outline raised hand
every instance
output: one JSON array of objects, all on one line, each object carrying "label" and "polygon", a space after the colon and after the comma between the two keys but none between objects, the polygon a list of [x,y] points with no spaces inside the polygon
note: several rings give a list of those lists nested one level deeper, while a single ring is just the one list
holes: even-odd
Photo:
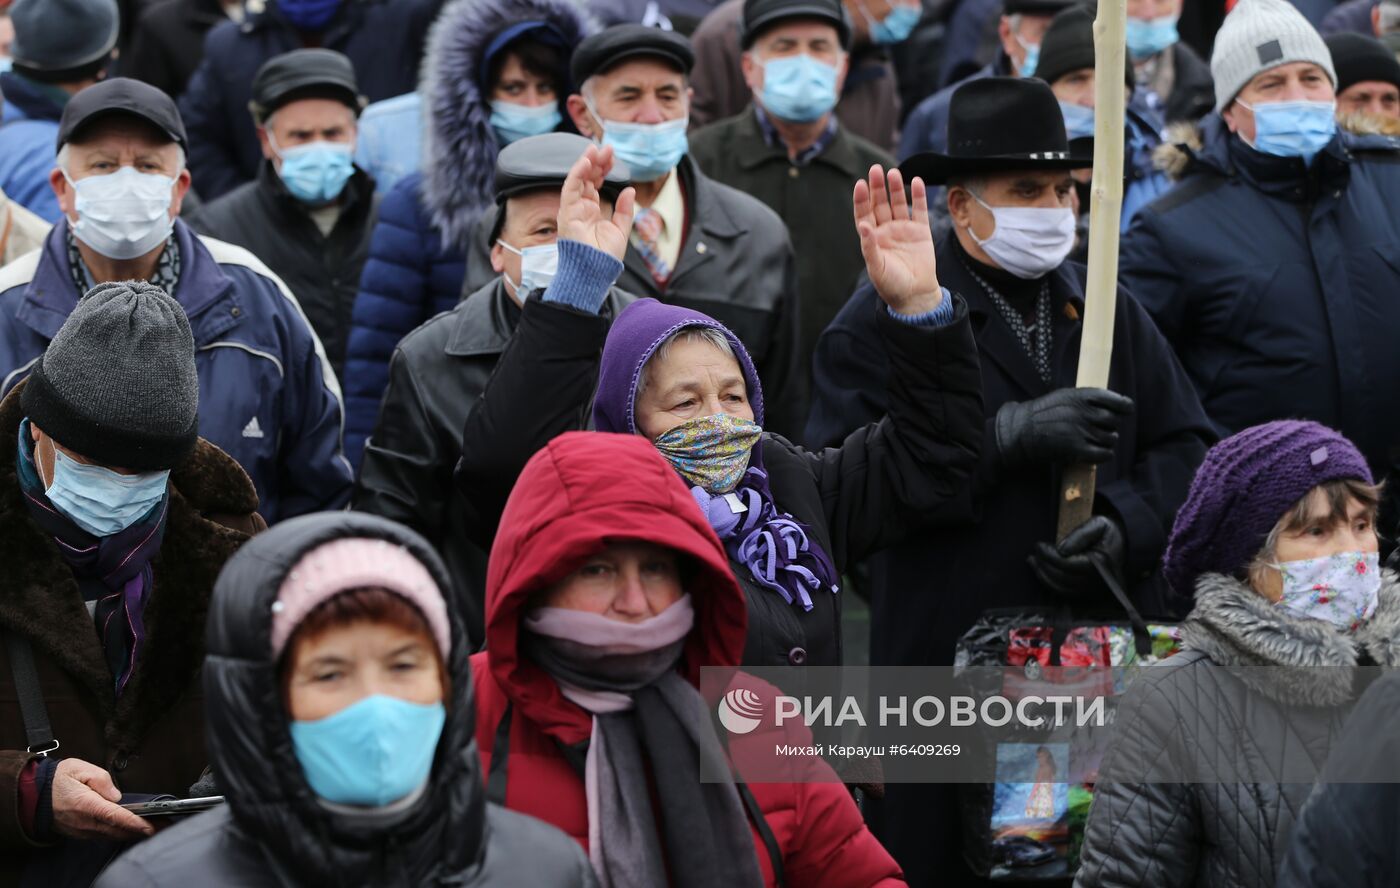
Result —
[{"label": "raised hand", "polygon": [[917,176],[912,183],[912,213],[907,201],[901,174],[896,168],[886,174],[879,164],[870,168],[868,179],[856,182],[853,195],[854,217],[869,277],[881,298],[895,312],[905,315],[916,315],[934,310],[942,302],[942,291],[937,279],[935,251],[929,224],[926,188]]},{"label": "raised hand", "polygon": [[630,187],[624,189],[617,198],[611,217],[605,216],[600,190],[614,162],[613,147],[590,145],[570,169],[562,188],[557,223],[559,238],[577,241],[608,253],[621,262],[626,251],[633,220],[635,190]]}]

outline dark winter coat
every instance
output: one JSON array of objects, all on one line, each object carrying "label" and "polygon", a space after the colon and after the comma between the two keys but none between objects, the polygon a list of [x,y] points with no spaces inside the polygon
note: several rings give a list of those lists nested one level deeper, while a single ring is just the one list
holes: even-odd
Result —
[{"label": "dark winter coat", "polygon": [[341,194],[341,212],[329,235],[323,235],[303,203],[288,191],[270,161],[264,162],[256,179],[201,207],[188,222],[202,233],[245,248],[261,259],[292,291],[323,344],[337,376],[344,379],[345,352],[352,311],[369,248],[378,202],[370,176],[357,169]]},{"label": "dark winter coat", "polygon": [[[343,413],[338,383],[320,343],[289,289],[248,250],[210,238],[199,238],[182,220],[175,220],[173,237],[181,256],[181,274],[173,295],[190,317],[200,389],[200,433],[239,462],[258,489],[260,512],[269,523],[303,513],[342,506],[349,500],[353,474],[341,448]],[[28,374],[82,295],[73,281],[67,248],[67,221],[55,225],[41,250],[0,269],[0,395]]]},{"label": "dark winter coat", "polygon": [[[869,308],[871,325],[895,370],[888,375],[887,411],[850,435],[839,448],[808,452],[780,437],[765,432],[761,445],[775,508],[789,513],[806,528],[813,543],[829,554],[838,572],[871,553],[906,538],[917,516],[940,513],[958,498],[981,442],[977,363],[963,304],[954,323],[940,328],[913,326],[891,319],[882,306]],[[580,415],[593,396],[606,329],[593,320],[543,302],[526,307],[557,314],[556,340],[551,360],[511,361],[508,353],[467,423],[457,481],[467,496],[484,509],[492,498],[503,497],[529,457],[560,431],[581,427]],[[806,613],[753,581],[747,566],[732,565],[748,600],[749,630],[743,661],[746,666],[837,666],[842,664],[840,621],[843,591],[838,594],[813,593],[814,610]],[[497,391],[539,393],[531,399],[495,396]],[[762,402],[774,403],[764,388]]]},{"label": "dark winter coat", "polygon": [[1302,811],[1288,845],[1286,861],[1277,883],[1278,888],[1388,888],[1400,880],[1400,735],[1400,674],[1393,672],[1378,679],[1358,701],[1333,749],[1317,786]]},{"label": "dark winter coat", "polygon": [[269,663],[272,605],[288,572],[305,552],[324,543],[353,536],[384,540],[409,549],[445,590],[449,582],[441,563],[420,539],[389,522],[351,513],[326,513],[305,517],[265,537],[258,548],[234,562],[220,575],[208,619],[208,658],[204,686],[210,760],[227,806],[184,820],[125,854],[96,882],[97,888],[232,888],[250,885],[309,888],[337,885],[416,886],[439,885],[504,888],[590,888],[597,885],[587,860],[575,845],[553,827],[485,803],[476,745],[474,688],[467,641],[455,614],[450,620],[451,653],[445,667],[450,679],[447,714],[424,795],[390,825],[351,818],[323,806],[307,782],[293,748],[274,663]]},{"label": "dark winter coat", "polygon": [[[1004,403],[1026,401],[1076,384],[1086,269],[1068,261],[1049,274],[1052,317],[1051,385],[1044,384],[1013,332],[964,265],[965,254],[952,234],[939,241],[937,270],[940,283],[965,297],[979,351],[983,398],[981,460],[952,517],[945,512],[934,526],[914,530],[911,539],[871,558],[867,591],[871,601],[871,657],[873,666],[952,665],[956,642],[985,609],[1012,606],[1082,606],[1097,612],[1121,612],[1107,594],[1067,603],[1039,583],[1027,561],[1036,542],[1055,540],[1061,472],[1048,464],[1010,469],[1001,466],[995,445],[994,417]],[[1127,538],[1127,591],[1148,614],[1164,615],[1164,583],[1154,575],[1176,512],[1213,434],[1183,370],[1145,312],[1121,289],[1117,303],[1109,388],[1134,399],[1138,407],[1122,428],[1113,460],[1098,466],[1096,510],[1119,520]],[[886,411],[890,372],[871,316],[879,298],[866,282],[820,339],[814,362],[814,399],[806,440],[810,448],[830,446]],[[932,884],[963,869],[960,838],[962,816],[954,786],[891,784],[879,803],[878,835],[904,867],[912,884]]]},{"label": "dark winter coat", "polygon": [[1400,327],[1400,215],[1400,137],[1338,134],[1306,171],[1301,160],[1257,153],[1228,131],[1218,114],[1203,121],[1203,148],[1177,147],[1175,158],[1183,178],[1173,190],[1139,212],[1121,244],[1120,277],[1175,349],[1216,429],[1221,435],[1270,420],[1292,417],[1311,419],[1340,430],[1362,450],[1377,477],[1387,474],[1400,456],[1400,413],[1391,408],[1400,401],[1400,355],[1391,332]]},{"label": "dark winter coat", "polygon": [[[617,497],[618,481],[610,466],[575,458],[561,442],[550,443],[555,471],[536,474],[517,490],[493,551],[487,599],[487,650],[471,658],[477,689],[477,742],[491,788],[498,788],[507,807],[552,823],[587,848],[590,825],[583,773],[570,764],[572,751],[586,752],[594,720],[588,712],[564,698],[556,681],[519,651],[519,627],[531,596],[577,567],[576,559],[609,543],[609,531],[629,530],[629,535],[681,553],[693,568],[685,582],[697,613],[676,670],[697,686],[702,667],[734,667],[744,646],[745,602],[727,569],[723,548],[683,487],[660,459],[648,464],[649,476],[636,467],[634,441],[618,434],[598,435],[594,444],[617,450],[617,459],[638,481],[627,496]],[[903,885],[898,866],[867,830],[849,793],[820,758],[805,760],[792,782],[753,782],[748,786],[762,824],[749,809],[749,824],[765,886],[777,886],[773,857],[781,859],[787,888],[892,888]],[[741,772],[744,760],[755,761],[761,745],[810,743],[810,733],[800,740],[791,721],[784,727],[766,727],[729,741],[732,762]],[[761,828],[766,828],[777,848],[767,848]]]},{"label": "dark winter coat", "polygon": [[[800,330],[795,348],[804,393],[808,388],[811,359],[818,337],[852,292],[865,266],[851,212],[852,187],[876,162],[890,168],[894,161],[886,152],[841,127],[825,150],[803,167],[792,165],[785,147],[768,145],[752,107],[739,115],[714,124],[691,136],[691,157],[710,178],[757,198],[774,211],[786,224],[798,262],[796,285],[800,300]],[[776,424],[776,430],[796,436],[801,433],[801,416],[790,426]],[[774,404],[781,404],[779,393],[775,391]],[[753,341],[734,328],[749,345]],[[755,352],[763,372],[763,358]]]},{"label": "dark winter coat", "polygon": [[[55,739],[61,744],[56,756],[81,759],[108,770],[118,788],[126,792],[184,795],[208,764],[199,676],[204,653],[203,625],[216,578],[225,561],[251,535],[265,526],[256,512],[257,496],[245,472],[227,455],[204,439],[170,477],[170,508],[161,550],[153,561],[154,586],[144,612],[147,640],[124,693],[118,699],[102,644],[72,573],[53,540],[35,524],[22,498],[16,471],[18,435],[23,412],[19,402],[22,383],[0,402],[0,561],[6,566],[0,584],[0,628],[28,637]],[[0,654],[0,885],[15,885],[31,856],[40,850],[18,822],[20,774],[37,756],[29,754],[7,650]],[[0,633],[0,650],[6,649],[6,633]]]},{"label": "dark winter coat", "polygon": [[[986,608],[1014,606],[1053,606],[1062,603],[1038,582],[1026,561],[1035,543],[1055,539],[1060,472],[1048,465],[1007,469],[994,446],[996,413],[1005,403],[1027,401],[1076,384],[1086,268],[1066,261],[1049,275],[1053,325],[1050,385],[1042,382],[1028,354],[964,263],[973,262],[950,235],[938,247],[939,283],[965,297],[981,360],[983,441],[979,466],[961,501],[962,526],[944,527],[881,554],[872,563],[872,652],[875,665],[951,665],[956,641]],[[1098,466],[1096,510],[1114,517],[1124,529],[1128,547],[1128,593],[1150,613],[1161,613],[1163,590],[1155,574],[1176,511],[1211,438],[1210,428],[1183,370],[1145,312],[1123,290],[1119,290],[1108,388],[1133,399],[1138,407],[1122,427],[1113,459]],[[886,411],[890,374],[872,317],[878,298],[867,282],[854,296],[821,340],[815,362],[816,396],[806,441],[811,448],[830,446]],[[911,599],[909,589],[930,590]]]},{"label": "dark winter coat", "polygon": [[1168,96],[1162,97],[1165,104],[1164,112],[1167,123],[1194,123],[1213,110],[1215,100],[1213,78],[1208,64],[1187,43],[1179,41],[1171,47],[1174,70],[1174,78],[1172,90]]},{"label": "dark winter coat", "polygon": [[[744,0],[724,0],[705,16],[691,38],[696,60],[689,82],[694,92],[690,110],[690,125],[693,131],[741,113],[752,101],[753,92],[742,75],[739,32]],[[887,151],[892,150],[898,136],[900,113],[899,91],[894,66],[885,48],[867,44],[853,48],[849,56],[849,70],[834,112],[844,128]]]},{"label": "dark winter coat", "polygon": [[[389,367],[390,377],[377,427],[366,448],[353,499],[353,508],[396,520],[423,534],[441,553],[452,577],[460,614],[474,648],[484,640],[483,627],[486,551],[472,543],[466,524],[472,520],[474,498],[452,483],[453,472],[462,451],[462,436],[466,418],[482,396],[503,353],[510,347],[528,356],[553,353],[554,341],[536,342],[529,327],[520,343],[512,344],[522,315],[498,278],[447,313],[439,315],[405,337],[395,351]],[[614,288],[602,315],[587,318],[605,332],[611,318],[634,298]],[[498,396],[529,404],[532,391],[498,391]]]},{"label": "dark winter coat", "polygon": [[1337,739],[1353,699],[1354,666],[1364,654],[1386,669],[1400,665],[1400,590],[1393,575],[1387,576],[1373,620],[1351,637],[1326,622],[1287,615],[1239,580],[1209,573],[1196,582],[1196,605],[1183,630],[1183,652],[1153,666],[1129,686],[1116,715],[1115,732],[1101,767],[1085,836],[1076,888],[1124,888],[1148,885],[1158,888],[1273,888],[1299,814]]},{"label": "dark winter coat", "polygon": [[346,452],[358,467],[366,439],[375,426],[394,348],[404,336],[436,314],[449,310],[466,295],[489,283],[496,273],[487,268],[463,290],[468,249],[481,216],[493,205],[494,169],[498,148],[490,121],[491,108],[479,85],[482,58],[493,36],[506,26],[524,20],[548,21],[574,44],[596,28],[584,9],[572,0],[457,0],[445,6],[434,30],[424,60],[424,154],[422,171],[403,177],[383,198],[352,315],[346,362],[347,413]]},{"label": "dark winter coat", "polygon": [[134,27],[129,52],[124,52],[121,58],[121,75],[149,83],[178,99],[202,59],[205,35],[213,26],[228,20],[220,0],[162,0],[144,9]]},{"label": "dark winter coat", "polygon": [[[244,22],[225,21],[213,27],[205,38],[202,59],[179,102],[188,140],[188,163],[193,175],[193,186],[203,199],[211,200],[254,178],[263,159],[249,107],[253,77],[262,64],[274,56],[307,46],[301,34],[285,21],[273,1],[256,12],[250,3]],[[359,92],[372,102],[412,91],[417,84],[418,66],[428,28],[444,0],[347,0],[315,45],[345,53],[354,65]]]}]

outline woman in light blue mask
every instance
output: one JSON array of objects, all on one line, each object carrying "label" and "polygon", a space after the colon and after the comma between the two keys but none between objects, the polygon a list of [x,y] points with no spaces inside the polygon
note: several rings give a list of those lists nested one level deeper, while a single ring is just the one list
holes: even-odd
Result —
[{"label": "woman in light blue mask", "polygon": [[1177,595],[1194,597],[1194,608],[1182,628],[1182,652],[1150,668],[1130,686],[1118,710],[1112,745],[1103,763],[1086,833],[1077,886],[1148,884],[1156,886],[1273,886],[1296,819],[1352,705],[1358,664],[1394,668],[1400,661],[1400,585],[1379,566],[1375,519],[1381,493],[1362,454],[1342,435],[1317,423],[1289,420],[1251,427],[1210,449],[1177,516],[1164,558],[1163,573]]},{"label": "woman in light blue mask", "polygon": [[486,805],[473,734],[474,704],[468,641],[443,591],[451,586],[440,559],[420,536],[388,520],[354,513],[323,513],[282,522],[222,572],[211,604],[205,688],[213,772],[228,806],[177,825],[118,861],[98,884],[201,885],[225,886],[269,883],[302,886],[345,884],[416,886],[425,884],[592,886],[586,860],[575,843],[545,824]]}]

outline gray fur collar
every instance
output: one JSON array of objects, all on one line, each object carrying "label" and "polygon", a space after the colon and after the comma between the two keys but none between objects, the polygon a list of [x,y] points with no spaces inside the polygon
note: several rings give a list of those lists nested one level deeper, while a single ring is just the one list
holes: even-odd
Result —
[{"label": "gray fur collar", "polygon": [[1205,574],[1197,580],[1195,606],[1183,626],[1183,649],[1199,651],[1238,677],[1252,689],[1284,704],[1315,706],[1338,706],[1352,699],[1353,670],[1363,649],[1383,668],[1400,666],[1400,576],[1385,570],[1377,609],[1370,622],[1352,635],[1343,634],[1326,622],[1293,617],[1259,596],[1244,582],[1218,574]]}]

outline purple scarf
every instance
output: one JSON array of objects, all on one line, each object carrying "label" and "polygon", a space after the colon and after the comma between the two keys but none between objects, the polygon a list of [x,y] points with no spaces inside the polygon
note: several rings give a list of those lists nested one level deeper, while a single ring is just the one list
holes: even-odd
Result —
[{"label": "purple scarf", "polygon": [[[829,556],[803,526],[774,502],[763,460],[763,440],[753,447],[747,472],[733,494],[747,510],[735,513],[725,495],[713,496],[699,487],[691,491],[734,561],[745,566],[756,582],[810,611],[814,606],[810,592],[826,588],[836,593],[839,576]],[[682,328],[704,326],[721,331],[730,342],[744,375],[755,422],[762,426],[764,413],[763,391],[751,358],[739,338],[717,321],[698,311],[641,298],[624,309],[612,323],[604,348],[592,417],[596,430],[636,434],[635,401],[644,366],[664,340]]]},{"label": "purple scarf", "polygon": [[85,602],[95,602],[90,609],[114,679],[116,695],[120,696],[130,678],[145,640],[144,610],[154,584],[151,561],[160,550],[167,519],[170,498],[169,492],[149,514],[116,535],[98,538],[87,533],[54,508],[46,496],[33,459],[27,421],[21,424],[17,463],[18,477],[26,506],[37,525],[54,540],[65,563],[71,568]]},{"label": "purple scarf", "polygon": [[[772,501],[765,470],[750,467],[733,494],[712,494],[700,487],[692,487],[691,493],[724,544],[731,559],[745,566],[759,585],[777,592],[790,604],[798,599],[806,612],[815,607],[809,592],[825,589],[838,593],[837,573],[827,553],[810,541],[806,529],[789,514],[778,512]],[[746,510],[736,513],[730,505],[737,500]]]}]

